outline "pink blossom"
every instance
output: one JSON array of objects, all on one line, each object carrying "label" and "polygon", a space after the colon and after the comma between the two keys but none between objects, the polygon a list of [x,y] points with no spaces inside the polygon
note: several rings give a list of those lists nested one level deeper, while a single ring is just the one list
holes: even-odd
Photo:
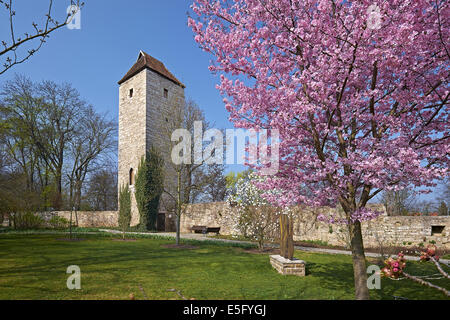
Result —
[{"label": "pink blossom", "polygon": [[[264,182],[266,190],[275,189],[284,191],[276,196],[267,194],[267,200],[281,207],[296,204],[304,204],[312,207],[329,206],[346,208],[344,217],[322,214],[319,218],[325,222],[350,224],[376,218],[380,213],[366,208],[367,203],[383,190],[397,190],[410,186],[424,186],[427,190],[435,184],[435,180],[448,176],[450,125],[448,107],[449,98],[450,42],[449,18],[450,9],[447,1],[436,9],[434,1],[371,0],[333,2],[308,0],[228,1],[195,0],[192,8],[194,15],[188,22],[200,46],[215,58],[209,70],[220,75],[220,82],[217,87],[226,99],[226,107],[230,114],[230,119],[236,127],[278,129],[280,136],[280,168],[277,175],[269,178]],[[382,15],[380,29],[367,28],[367,8],[375,4]]]}]

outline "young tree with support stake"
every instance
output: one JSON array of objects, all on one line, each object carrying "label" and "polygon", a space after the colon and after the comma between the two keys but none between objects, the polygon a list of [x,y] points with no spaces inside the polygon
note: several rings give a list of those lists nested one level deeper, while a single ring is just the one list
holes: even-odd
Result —
[{"label": "young tree with support stake", "polygon": [[448,117],[450,53],[449,1],[423,0],[361,1],[265,0],[217,1],[195,0],[192,8],[196,18],[189,18],[189,23],[201,48],[216,57],[209,70],[220,74],[219,91],[226,96],[224,102],[236,127],[278,129],[280,138],[280,169],[276,176],[266,179],[265,188],[284,190],[284,195],[267,199],[281,206],[302,203],[309,206],[342,206],[346,217],[342,222],[330,216],[321,216],[322,221],[345,223],[348,227],[352,252],[356,299],[369,299],[364,249],[361,231],[361,221],[372,219],[381,214],[366,207],[369,200],[384,190],[399,190],[411,186],[433,187],[435,180],[448,176],[450,124]]},{"label": "young tree with support stake", "polygon": [[[221,165],[208,160],[214,160],[213,150],[209,155],[204,148],[208,143],[203,140],[204,134],[211,126],[208,121],[205,121],[204,113],[193,100],[179,101],[175,98],[168,104],[167,110],[161,110],[161,114],[165,117],[166,121],[161,123],[158,129],[162,134],[161,142],[164,150],[168,150],[171,154],[166,154],[167,161],[164,169],[167,180],[165,178],[164,193],[161,199],[162,205],[167,211],[175,213],[176,223],[176,244],[180,245],[180,232],[181,216],[184,214],[187,204],[192,203],[204,195],[209,184],[217,183],[220,178],[220,172],[211,169],[220,169]],[[195,148],[195,140],[199,139],[200,149]],[[200,161],[196,161],[199,157]]]}]

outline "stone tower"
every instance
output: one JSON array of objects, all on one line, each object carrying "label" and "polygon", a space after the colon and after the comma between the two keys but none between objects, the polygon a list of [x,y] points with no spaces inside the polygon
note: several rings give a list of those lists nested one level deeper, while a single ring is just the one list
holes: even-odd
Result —
[{"label": "stone tower", "polygon": [[[137,61],[119,82],[119,134],[118,157],[118,187],[129,184],[132,195],[131,200],[131,226],[139,225],[139,215],[134,194],[134,181],[138,166],[141,158],[152,145],[156,145],[162,154],[167,168],[167,164],[170,160],[169,139],[166,134],[162,134],[161,130],[174,108],[174,104],[181,106],[184,101],[184,86],[161,62],[140,50]],[[171,175],[169,170],[165,178],[173,189],[176,179]],[[163,223],[167,224],[167,217],[162,221],[159,215],[158,222],[160,230]]]}]

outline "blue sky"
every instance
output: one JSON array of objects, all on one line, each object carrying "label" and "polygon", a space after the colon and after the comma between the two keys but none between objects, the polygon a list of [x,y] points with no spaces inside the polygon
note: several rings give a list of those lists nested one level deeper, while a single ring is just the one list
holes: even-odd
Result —
[{"label": "blue sky", "polygon": [[[194,99],[205,111],[208,118],[215,122],[218,127],[233,127],[227,120],[228,114],[223,106],[222,99],[215,87],[217,80],[208,70],[210,57],[200,50],[193,40],[192,32],[187,26],[187,13],[191,1],[174,0],[162,1],[88,1],[82,10],[82,21],[80,30],[61,29],[53,33],[45,46],[29,61],[24,64],[16,66],[1,77],[0,82],[10,78],[16,73],[23,73],[35,80],[47,79],[59,82],[69,82],[80,91],[81,95],[99,110],[107,111],[113,115],[118,115],[118,81],[134,63],[141,49],[165,63],[166,67],[181,81],[186,85],[186,96]],[[16,6],[17,20],[23,31],[27,30],[22,22],[26,22],[31,28],[31,21],[37,17],[43,17],[49,0],[22,1]],[[63,19],[68,1],[59,0],[54,11],[55,17]],[[0,39],[8,38],[8,29],[4,16],[0,14]]]},{"label": "blue sky", "polygon": [[[139,0],[118,1],[86,0],[81,15],[81,30],[61,29],[52,34],[47,42],[37,54],[24,64],[18,65],[0,76],[0,84],[13,77],[15,72],[29,76],[33,81],[50,80],[57,82],[68,82],[78,89],[81,95],[99,111],[108,113],[111,118],[117,119],[118,111],[118,82],[133,64],[138,56],[139,50],[143,50],[163,62],[170,71],[182,82],[186,85],[186,97],[194,99],[204,111],[208,120],[214,123],[216,128],[232,128],[220,94],[215,88],[218,78],[212,75],[208,69],[211,57],[200,49],[194,41],[192,32],[187,25],[187,13],[192,0]],[[31,1],[18,1],[15,8],[18,27],[16,33],[31,32],[31,21],[42,22],[48,6],[48,0],[35,0]],[[63,20],[69,0],[58,0],[54,7],[53,14],[56,19]],[[9,38],[9,27],[3,7],[0,11],[0,39]],[[243,166],[235,165],[228,168],[236,171],[242,170]],[[428,195],[424,197],[430,199],[434,195]]]},{"label": "blue sky", "polygon": [[[187,98],[192,98],[205,112],[206,118],[218,128],[233,128],[232,123],[228,121],[228,115],[219,92],[215,87],[219,79],[212,75],[208,68],[211,57],[200,49],[193,39],[193,33],[187,25],[187,13],[192,2],[183,0],[118,1],[86,0],[81,13],[81,30],[64,28],[54,32],[38,53],[25,63],[14,67],[0,77],[0,83],[12,78],[15,73],[27,75],[34,81],[51,80],[59,83],[68,81],[80,92],[81,96],[101,112],[107,112],[110,117],[117,120],[118,112],[118,82],[136,61],[141,49],[162,62],[180,81],[186,85],[185,94]],[[15,5],[17,28],[16,34],[32,31],[31,21],[43,23],[48,7],[49,0],[35,0],[31,1],[17,1]],[[69,0],[54,1],[53,17],[60,21],[64,19]],[[10,39],[9,26],[5,10],[0,8],[0,39]],[[241,165],[232,165],[226,170],[240,171],[246,168]]]}]

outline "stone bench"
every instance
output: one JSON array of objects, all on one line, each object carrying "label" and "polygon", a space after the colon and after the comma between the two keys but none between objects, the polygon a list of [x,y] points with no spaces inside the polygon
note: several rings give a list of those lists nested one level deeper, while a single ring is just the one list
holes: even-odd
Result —
[{"label": "stone bench", "polygon": [[290,260],[283,257],[279,255],[270,255],[270,263],[280,274],[287,275],[305,276],[306,274],[305,261],[297,259]]}]

